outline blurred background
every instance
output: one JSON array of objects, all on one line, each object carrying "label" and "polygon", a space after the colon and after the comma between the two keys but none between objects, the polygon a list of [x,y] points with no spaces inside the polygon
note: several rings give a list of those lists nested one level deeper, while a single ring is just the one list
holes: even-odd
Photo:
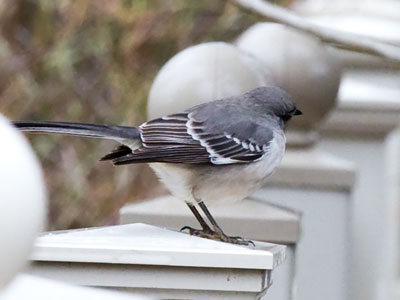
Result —
[{"label": "blurred background", "polygon": [[[157,73],[167,60],[183,49],[207,41],[233,41],[251,25],[267,19],[238,7],[229,1],[137,0],[92,1],[46,0],[5,0],[0,2],[0,111],[11,120],[42,120],[88,122],[111,124],[136,125],[146,120],[146,102],[151,85]],[[65,229],[110,224],[117,222],[119,208],[125,203],[156,196],[166,192],[146,165],[139,165],[117,168],[108,163],[98,162],[99,158],[116,146],[113,142],[54,135],[28,135],[44,167],[50,198],[48,229]],[[382,4],[375,10],[376,1],[333,1],[335,2],[282,0],[270,2],[286,7],[295,7],[299,13],[322,16],[326,13],[344,10],[362,11],[363,8],[389,15],[393,13]],[[344,22],[344,28],[353,31],[359,29]],[[300,73],[292,76],[300,78]]]},{"label": "blurred background", "polygon": [[[6,0],[0,2],[0,111],[12,120],[49,120],[136,125],[146,120],[146,100],[152,82],[159,69],[168,59],[181,50],[191,45],[211,40],[230,41],[261,18],[251,13],[244,14],[242,10],[227,1],[136,0],[94,1]],[[50,196],[49,229],[67,229],[116,223],[119,208],[126,202],[155,196],[164,192],[149,168],[143,165],[115,168],[109,163],[98,162],[99,158],[116,145],[112,142],[50,135],[29,135],[30,139],[43,165]],[[291,1],[279,1],[284,6]]]},{"label": "blurred background", "polygon": [[[282,285],[288,299],[292,296],[293,277],[291,271],[296,270],[300,299],[347,299],[355,299],[386,300],[390,294],[400,295],[400,200],[400,50],[400,0],[296,0],[266,1],[286,8],[303,17],[295,20],[311,25],[340,30],[335,36],[343,38],[344,32],[360,34],[347,39],[347,51],[336,49],[338,40],[323,43],[314,36],[278,24],[262,23],[270,19],[232,4],[236,1],[132,0],[79,0],[2,0],[0,4],[0,113],[12,120],[40,120],[81,122],[126,125],[139,125],[147,119],[147,99],[150,99],[149,113],[188,104],[186,95],[191,94],[193,101],[201,100],[207,89],[233,92],[238,87],[247,90],[246,79],[256,85],[275,84],[288,90],[304,113],[303,117],[293,121],[288,131],[288,149],[279,170],[259,193],[269,206],[298,213],[298,240],[271,240],[285,243],[293,253],[289,273],[290,288]],[[114,142],[57,135],[27,135],[43,166],[49,193],[48,230],[70,229],[119,223],[119,209],[129,202],[136,202],[167,193],[147,165],[132,165],[115,168],[110,163],[97,161],[116,146]],[[365,54],[365,49],[353,44],[363,40],[361,36],[366,36],[377,45],[393,47],[389,53],[398,60],[386,60]],[[167,219],[178,220],[172,205],[166,217],[164,207],[145,202],[135,207],[148,204],[147,210],[154,214],[154,223],[162,227]],[[251,233],[247,225],[253,221],[255,213],[241,223],[233,222]],[[288,228],[281,225],[272,232],[278,234]],[[144,214],[140,209],[133,222]],[[260,217],[267,221],[268,217],[259,211]],[[173,56],[174,62],[162,68]],[[315,288],[315,277],[322,282]],[[233,43],[218,43],[198,44],[213,41]],[[197,89],[199,80],[205,85]],[[122,209],[121,215],[130,211]]]}]

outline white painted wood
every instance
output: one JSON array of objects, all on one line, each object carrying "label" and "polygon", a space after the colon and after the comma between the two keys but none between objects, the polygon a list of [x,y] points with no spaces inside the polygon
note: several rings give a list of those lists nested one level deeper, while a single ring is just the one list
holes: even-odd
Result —
[{"label": "white painted wood", "polygon": [[[382,16],[373,16],[360,13],[360,8],[365,7],[365,1],[361,1],[360,6],[357,10],[349,11],[345,11],[341,14],[327,14],[313,17],[312,20],[318,24],[339,30],[363,35],[390,42],[400,42],[400,21],[399,23],[400,13],[397,17],[397,19],[386,18],[382,18]],[[384,5],[381,1],[372,1],[381,7],[389,4],[387,1]],[[397,10],[399,14],[400,6],[397,1],[397,7],[392,7]]]},{"label": "white painted wood", "polygon": [[253,56],[228,43],[222,42],[208,42],[189,47],[181,51],[171,58],[168,61],[160,70],[154,80],[149,92],[147,108],[148,114],[148,118],[152,119],[171,114],[183,111],[193,106],[210,101],[241,94],[259,86],[271,85],[275,82],[269,69],[263,68],[261,62]]},{"label": "white painted wood", "polygon": [[[179,299],[186,300],[191,299],[208,300],[212,299],[213,300],[254,300],[255,298],[254,293],[242,292],[225,292],[221,293],[214,291],[185,290],[170,290],[158,289],[156,290],[151,290],[151,294],[157,299]],[[147,289],[136,289],[132,291],[134,292],[139,291],[137,292],[144,294],[148,294],[149,290]],[[123,291],[131,291],[133,290],[127,289]]]},{"label": "white painted wood", "polygon": [[238,48],[251,54],[259,60],[265,69],[271,71],[276,82],[275,85],[279,86],[288,92],[292,97],[297,106],[304,114],[300,117],[293,118],[287,129],[287,145],[295,147],[307,147],[317,141],[318,135],[316,131],[316,127],[330,110],[335,107],[341,74],[341,66],[340,62],[323,43],[311,35],[303,33],[288,26],[272,22],[265,22],[255,24],[242,33],[235,42]]},{"label": "white painted wood", "polygon": [[354,187],[353,202],[351,218],[351,263],[349,273],[350,286],[349,299],[390,299],[397,274],[399,255],[399,205],[400,165],[399,161],[400,153],[400,135],[396,134],[400,118],[400,73],[372,70],[368,72],[348,72],[345,77],[339,93],[339,107],[332,114],[323,128],[322,139],[318,148],[354,162],[358,166],[357,179]]},{"label": "white painted wood", "polygon": [[339,106],[330,114],[322,128],[322,138],[333,136],[345,136],[354,135],[360,138],[369,137],[378,138],[384,136],[397,127],[400,121],[400,72],[383,70],[381,71],[347,71],[343,76],[339,92]]},{"label": "white painted wood", "polygon": [[286,259],[284,263],[279,266],[271,273],[272,277],[272,283],[264,297],[262,297],[262,300],[275,300],[296,299],[294,295],[295,289],[295,276],[296,244],[289,244],[286,249]]},{"label": "white painted wood", "polygon": [[33,241],[42,229],[45,222],[47,197],[46,189],[40,165],[33,151],[25,137],[7,120],[0,113],[0,135],[1,139],[0,154],[0,268],[0,290],[7,286],[14,276],[24,268],[32,248]]},{"label": "white painted wood", "polygon": [[291,188],[287,187],[269,187],[256,193],[264,198],[268,196],[269,201],[298,210],[302,215],[302,234],[300,240],[296,245],[295,266],[295,299],[346,299],[348,264],[348,247],[349,243],[348,230],[348,214],[350,206],[349,192],[318,189],[313,189],[309,187],[295,187]]},{"label": "white painted wood", "polygon": [[[241,236],[248,239],[273,242],[280,242],[285,244],[294,243],[299,240],[300,230],[299,215],[292,211],[287,210],[275,206],[269,205],[262,201],[252,198],[251,198],[229,205],[211,206],[210,210],[220,226],[228,235]],[[138,223],[146,223],[177,230],[185,226],[199,227],[199,225],[185,203],[171,196],[165,196],[149,200],[138,203],[128,204],[121,208],[120,213],[120,224]]]},{"label": "white painted wood", "polygon": [[[399,19],[400,13],[400,5],[398,1],[374,0],[369,1],[361,0],[355,8],[343,7],[336,12],[327,10],[323,14],[321,11],[309,19],[309,20],[325,27],[347,32],[350,32],[391,43],[399,44],[400,38],[399,32],[400,30],[400,23]],[[369,69],[374,68],[393,68],[393,62],[388,60],[371,55],[364,54],[357,52],[350,51],[333,48],[332,52],[341,59],[343,65],[347,67],[360,67]],[[356,1],[319,1],[335,5],[340,2],[341,4],[352,3]],[[366,1],[374,6],[366,5]]]},{"label": "white painted wood", "polygon": [[243,295],[243,299],[255,299],[264,293],[270,284],[270,272],[285,260],[285,246],[256,242],[256,248],[233,245],[190,236],[186,234],[143,224],[130,224],[108,227],[50,233],[37,239],[32,257],[33,263],[30,272],[37,275],[83,285],[123,289],[136,292],[146,291],[146,295],[157,297],[183,299],[191,294],[196,299],[205,299],[203,295],[210,295],[211,299],[230,299],[229,296],[234,294]]},{"label": "white painted wood", "polygon": [[200,238],[183,233],[144,224],[130,224],[126,225],[82,229],[49,233],[36,240],[34,251],[31,258],[36,261],[57,261],[134,264],[151,265],[155,264],[173,266],[229,268],[260,269],[272,269],[284,260],[285,246],[263,243],[258,243],[256,248],[246,247]]},{"label": "white painted wood", "polygon": [[166,267],[143,265],[82,263],[48,262],[39,261],[34,263],[32,272],[36,275],[74,283],[80,285],[105,287],[128,288],[142,288],[198,290],[209,290],[259,293],[262,285],[260,279],[265,275],[265,271],[259,270],[215,268],[175,267]]},{"label": "white painted wood", "polygon": [[0,293],[0,300],[25,300],[30,299],[51,300],[55,299],[60,300],[85,300],[89,299],[104,300],[150,300],[150,298],[142,296],[135,296],[125,293],[121,293],[90,288],[75,286],[49,279],[42,278],[25,274],[20,274],[15,278],[5,290]]},{"label": "white painted wood", "polygon": [[295,186],[306,186],[318,189],[343,189],[350,190],[354,184],[355,178],[355,167],[354,163],[340,158],[324,151],[319,151],[315,148],[299,149],[292,149],[288,148],[286,152],[281,164],[275,174],[268,179],[268,185]]},{"label": "white painted wood", "polygon": [[[286,261],[273,270],[273,285],[269,287],[267,295],[262,299],[291,299],[293,278],[294,274],[294,244],[298,241],[300,234],[300,217],[296,212],[272,205],[258,199],[251,198],[226,206],[213,206],[209,208],[216,219],[218,223],[228,235],[242,236],[248,239],[282,243],[287,245],[286,252]],[[174,229],[181,228],[184,224],[196,228],[199,226],[192,214],[185,204],[171,196],[164,196],[158,198],[124,206],[120,211],[120,223],[125,224],[136,222],[140,222],[149,223]]]},{"label": "white painted wood", "polygon": [[293,290],[293,299],[324,299],[329,300],[346,299],[347,293],[348,256],[349,236],[349,215],[351,204],[351,188],[355,178],[354,164],[348,162],[314,149],[315,150],[288,150],[287,156],[289,159],[263,189],[259,190],[254,196],[274,204],[294,210],[301,215],[301,233],[300,238],[296,245],[294,278],[295,276],[295,286]]},{"label": "white painted wood", "polygon": [[[346,30],[361,34],[365,34],[377,38],[384,38],[393,41],[398,39],[396,33],[398,33],[393,26],[385,26],[385,23],[395,23],[400,17],[400,3],[396,0],[356,0],[350,1],[336,0],[332,1],[316,0],[307,0],[294,3],[291,8],[304,15],[316,15],[321,16],[328,15],[336,16],[336,19],[324,22],[323,25],[338,29]],[[355,17],[357,14],[364,20],[361,22]],[[341,20],[348,20],[353,23],[345,23]],[[379,24],[374,20],[379,17]],[[373,19],[367,23],[369,18]]]},{"label": "white painted wood", "polygon": [[387,299],[396,300],[400,299],[398,293],[398,283],[400,280],[400,218],[400,156],[400,126],[388,136],[387,142],[387,149],[385,163],[385,167],[387,174],[386,181],[387,183],[386,196],[389,200],[386,209],[387,214],[385,236],[387,254],[383,262],[385,271],[379,287],[379,294],[382,296],[381,299]]}]

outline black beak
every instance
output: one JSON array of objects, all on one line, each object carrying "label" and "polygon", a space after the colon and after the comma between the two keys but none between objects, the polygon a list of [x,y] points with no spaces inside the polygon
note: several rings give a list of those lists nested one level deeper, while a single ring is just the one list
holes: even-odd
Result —
[{"label": "black beak", "polygon": [[303,114],[300,110],[296,109],[295,113],[292,115],[302,115]]}]

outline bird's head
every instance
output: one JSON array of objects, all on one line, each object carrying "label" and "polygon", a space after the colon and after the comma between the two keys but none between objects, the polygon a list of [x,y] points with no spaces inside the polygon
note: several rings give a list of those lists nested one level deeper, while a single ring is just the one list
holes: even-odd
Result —
[{"label": "bird's head", "polygon": [[297,115],[301,115],[302,113],[296,106],[291,97],[286,91],[279,87],[273,86],[265,86],[263,87],[259,87],[248,92],[247,95],[250,99],[256,102],[255,108],[262,114],[267,114],[272,116],[277,117],[281,120],[283,125],[287,123],[292,117]]}]

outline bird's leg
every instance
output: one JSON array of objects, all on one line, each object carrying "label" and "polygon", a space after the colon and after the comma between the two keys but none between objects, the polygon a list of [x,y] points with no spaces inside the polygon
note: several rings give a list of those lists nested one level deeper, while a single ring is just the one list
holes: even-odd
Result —
[{"label": "bird's leg", "polygon": [[210,237],[207,236],[207,238],[215,239],[226,242],[235,244],[244,245],[248,245],[252,244],[254,247],[254,243],[252,241],[243,239],[243,238],[235,236],[227,236],[220,227],[215,220],[208,209],[203,201],[199,201],[198,203],[200,207],[209,220],[212,225],[214,229],[214,234]]},{"label": "bird's leg", "polygon": [[223,235],[225,235],[222,230],[217,223],[211,214],[203,201],[199,201],[198,203],[200,207],[211,223],[215,231]]},{"label": "bird's leg", "polygon": [[206,235],[210,235],[214,233],[213,232],[196,208],[192,203],[188,202],[186,202],[187,205],[201,226],[202,230],[195,229],[188,226],[184,226],[181,230],[181,231],[185,230],[189,230],[190,235],[194,235],[206,237]]}]

